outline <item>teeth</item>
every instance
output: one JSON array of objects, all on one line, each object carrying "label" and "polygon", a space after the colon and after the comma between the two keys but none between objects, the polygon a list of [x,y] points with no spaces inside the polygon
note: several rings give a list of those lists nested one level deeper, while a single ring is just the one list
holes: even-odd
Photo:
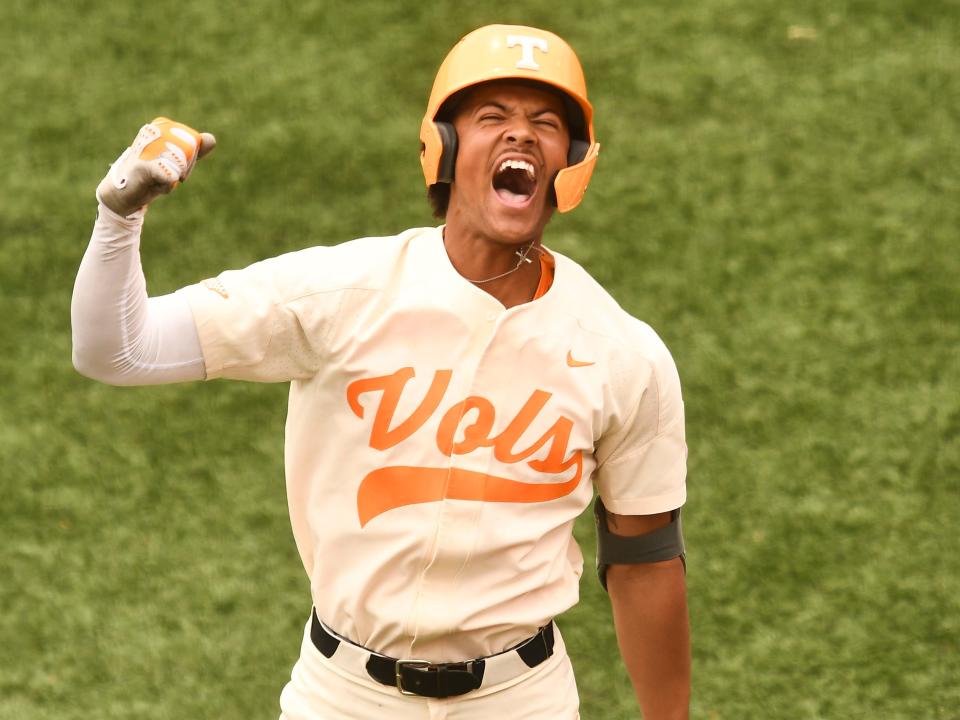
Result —
[{"label": "teeth", "polygon": [[535,170],[533,165],[528,162],[520,160],[504,160],[500,166],[498,172],[501,172],[506,169],[517,169],[525,171],[531,180],[535,179]]}]

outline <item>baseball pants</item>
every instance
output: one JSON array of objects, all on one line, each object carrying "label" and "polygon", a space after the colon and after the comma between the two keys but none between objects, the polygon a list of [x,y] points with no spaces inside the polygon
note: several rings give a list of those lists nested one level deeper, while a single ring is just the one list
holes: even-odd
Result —
[{"label": "baseball pants", "polygon": [[572,668],[561,637],[557,631],[553,655],[539,665],[511,680],[479,689],[465,695],[439,699],[403,695],[396,689],[347,671],[322,655],[311,642],[309,622],[306,628],[300,656],[280,697],[281,712],[280,720],[579,720],[579,700]]}]

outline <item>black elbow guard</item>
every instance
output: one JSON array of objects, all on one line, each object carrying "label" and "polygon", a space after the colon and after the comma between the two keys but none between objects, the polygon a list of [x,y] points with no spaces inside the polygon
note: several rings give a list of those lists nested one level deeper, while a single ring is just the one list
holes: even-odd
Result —
[{"label": "black elbow guard", "polygon": [[679,508],[671,512],[671,523],[652,532],[637,536],[622,536],[614,534],[608,528],[606,510],[599,495],[594,506],[597,534],[597,572],[602,585],[606,590],[606,572],[609,564],[634,564],[660,562],[680,557],[685,567],[685,549],[682,535],[681,514]]}]

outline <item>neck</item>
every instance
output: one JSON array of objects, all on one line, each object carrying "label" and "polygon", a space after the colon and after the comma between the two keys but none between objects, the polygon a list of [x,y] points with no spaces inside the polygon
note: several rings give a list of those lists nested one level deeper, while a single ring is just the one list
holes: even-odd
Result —
[{"label": "neck", "polygon": [[480,289],[494,297],[507,308],[530,301],[535,293],[540,279],[541,268],[539,259],[541,238],[536,236],[519,242],[508,242],[457,231],[448,224],[444,231],[444,245],[450,261],[459,274]]}]

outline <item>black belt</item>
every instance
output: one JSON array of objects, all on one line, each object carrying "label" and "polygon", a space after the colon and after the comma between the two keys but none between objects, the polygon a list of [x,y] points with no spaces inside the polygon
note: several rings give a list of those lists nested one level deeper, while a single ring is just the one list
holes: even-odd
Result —
[{"label": "black belt", "polygon": [[[498,655],[457,663],[433,663],[424,661],[395,659],[367,650],[369,657],[365,665],[368,675],[381,684],[395,687],[403,694],[439,698],[462,695],[481,686],[487,661]],[[537,634],[506,652],[515,652],[529,669],[535,667],[553,655],[554,643],[553,622],[538,630]],[[314,609],[312,616],[310,632],[311,640],[319,652],[328,658],[332,657],[343,640],[330,632],[319,620]]]}]

